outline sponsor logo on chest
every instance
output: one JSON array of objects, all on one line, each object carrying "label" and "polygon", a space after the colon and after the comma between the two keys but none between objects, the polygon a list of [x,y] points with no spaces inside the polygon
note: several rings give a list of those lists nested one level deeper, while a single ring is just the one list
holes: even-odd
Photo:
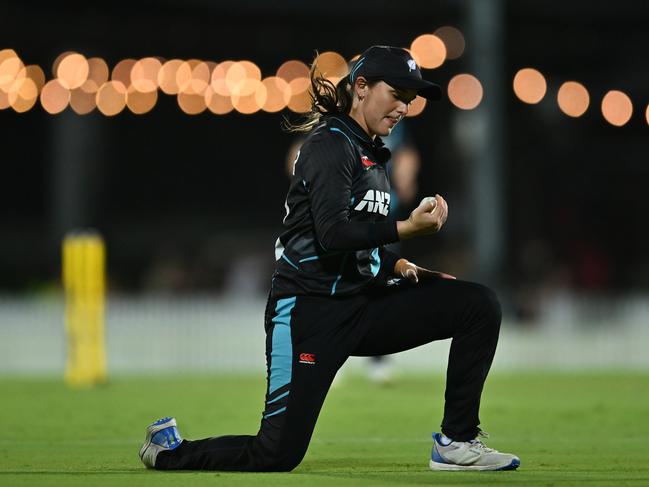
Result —
[{"label": "sponsor logo on chest", "polygon": [[387,216],[389,211],[390,197],[390,193],[377,190],[368,190],[361,201],[354,207],[354,210],[359,211],[367,211],[371,213],[378,213],[384,216]]}]

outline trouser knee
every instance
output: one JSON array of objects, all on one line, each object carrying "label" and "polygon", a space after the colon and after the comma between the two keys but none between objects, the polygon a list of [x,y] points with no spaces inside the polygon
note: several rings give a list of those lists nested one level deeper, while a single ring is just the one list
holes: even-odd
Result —
[{"label": "trouser knee", "polygon": [[293,470],[299,465],[306,453],[308,446],[308,441],[303,444],[299,441],[283,441],[276,437],[272,438],[267,436],[258,435],[254,442],[252,456],[256,459],[254,470],[272,472],[287,472]]},{"label": "trouser knee", "polygon": [[296,468],[301,462],[305,454],[301,452],[295,452],[279,457],[268,458],[261,469],[262,471],[279,472],[289,472]]},{"label": "trouser knee", "polygon": [[502,317],[502,311],[500,302],[495,292],[486,286],[479,284],[473,284],[470,296],[471,306],[472,310],[471,317],[478,320],[484,325],[494,332],[498,333]]}]

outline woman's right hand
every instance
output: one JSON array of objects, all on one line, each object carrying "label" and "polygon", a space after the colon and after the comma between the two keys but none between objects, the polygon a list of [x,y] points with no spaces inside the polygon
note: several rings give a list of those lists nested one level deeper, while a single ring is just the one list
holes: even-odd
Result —
[{"label": "woman's right hand", "polygon": [[413,210],[407,220],[397,221],[397,230],[399,235],[399,239],[403,240],[417,236],[430,234],[438,232],[445,223],[448,216],[448,206],[445,200],[438,194],[433,197],[424,198],[418,207]]}]

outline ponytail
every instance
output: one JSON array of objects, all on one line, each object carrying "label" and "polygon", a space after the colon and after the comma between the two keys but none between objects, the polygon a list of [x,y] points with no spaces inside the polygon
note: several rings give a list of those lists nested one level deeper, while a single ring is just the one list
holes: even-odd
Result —
[{"label": "ponytail", "polygon": [[311,85],[310,89],[311,107],[311,111],[305,115],[302,121],[295,123],[291,123],[288,119],[284,118],[283,127],[286,131],[294,133],[302,133],[307,132],[314,128],[320,121],[323,114],[349,114],[352,106],[352,91],[350,81],[349,74],[338,81],[337,86],[317,71],[315,61],[310,68],[310,79]]}]

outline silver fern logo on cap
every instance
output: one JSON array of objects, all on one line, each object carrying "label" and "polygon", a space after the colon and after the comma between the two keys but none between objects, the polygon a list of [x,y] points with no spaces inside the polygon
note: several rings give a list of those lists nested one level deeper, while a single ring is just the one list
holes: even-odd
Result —
[{"label": "silver fern logo on cap", "polygon": [[409,68],[409,72],[417,70],[417,66],[414,60],[413,59],[409,59],[407,62],[407,64]]}]

